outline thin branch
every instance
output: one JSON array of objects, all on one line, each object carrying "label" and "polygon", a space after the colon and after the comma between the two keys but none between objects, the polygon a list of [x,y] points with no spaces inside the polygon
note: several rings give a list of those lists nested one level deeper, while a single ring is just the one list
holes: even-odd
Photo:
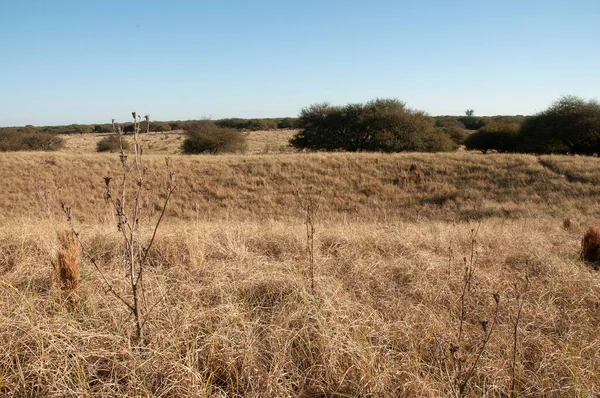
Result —
[{"label": "thin branch", "polygon": [[479,352],[476,358],[466,376],[459,386],[460,395],[463,396],[468,382],[473,375],[477,367],[478,363],[482,356],[485,351],[487,345],[491,338],[494,328],[496,324],[499,311],[500,297],[499,293],[494,293],[493,296],[495,303],[495,308],[492,322],[488,330],[487,325],[487,321],[482,322],[482,326],[484,330],[485,336],[483,341]]}]

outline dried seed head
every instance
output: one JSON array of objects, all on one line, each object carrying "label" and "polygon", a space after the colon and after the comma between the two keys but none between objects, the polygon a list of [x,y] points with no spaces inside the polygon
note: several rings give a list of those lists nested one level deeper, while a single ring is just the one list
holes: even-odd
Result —
[{"label": "dried seed head", "polygon": [[144,117],[147,122],[151,121],[150,120],[150,115],[148,114],[147,113]]},{"label": "dried seed head", "polygon": [[108,175],[104,177],[104,180],[107,187],[109,186],[110,182],[112,177],[109,175]]},{"label": "dried seed head", "polygon": [[137,113],[134,111],[133,110],[132,115],[135,122],[137,118]]}]

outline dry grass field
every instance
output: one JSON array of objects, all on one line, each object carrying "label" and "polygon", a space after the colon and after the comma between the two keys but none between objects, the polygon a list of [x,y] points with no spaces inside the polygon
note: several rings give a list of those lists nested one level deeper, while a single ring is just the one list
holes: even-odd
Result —
[{"label": "dry grass field", "polygon": [[[267,131],[251,131],[243,133],[246,135],[248,146],[246,154],[264,154],[274,152],[279,153],[290,152],[293,150],[288,144],[290,138],[295,134],[296,130],[269,130]],[[170,131],[168,132],[155,132],[140,134],[139,141],[147,154],[151,154],[172,155],[181,153],[181,145],[185,137],[183,131]],[[91,134],[66,134],[61,136],[65,142],[65,147],[60,151],[66,153],[95,153],[97,142],[108,134],[103,134],[93,133]]]},{"label": "dry grass field", "polygon": [[[0,156],[0,385],[1,396],[202,397],[456,397],[465,379],[464,396],[507,397],[595,397],[600,395],[600,273],[582,262],[579,255],[583,233],[600,219],[600,158],[480,154],[281,154],[280,137],[273,134],[251,143],[250,155],[177,156],[177,134],[154,136],[144,163],[148,168],[147,195],[142,204],[147,238],[160,211],[167,172],[162,154],[170,154],[178,186],[150,255],[144,300],[150,308],[145,344],[138,348],[132,343],[133,325],[129,310],[106,290],[101,277],[85,256],[82,261],[76,308],[62,299],[52,266],[60,247],[56,235],[67,227],[59,202],[72,206],[73,224],[83,242],[117,292],[128,295],[119,230],[104,198],[104,175],[119,176],[118,154],[95,154],[92,140],[74,136],[62,153],[5,153]],[[315,217],[315,293],[310,292],[305,216],[297,198],[297,193],[319,205]],[[465,285],[465,267],[472,267],[471,281]]]}]

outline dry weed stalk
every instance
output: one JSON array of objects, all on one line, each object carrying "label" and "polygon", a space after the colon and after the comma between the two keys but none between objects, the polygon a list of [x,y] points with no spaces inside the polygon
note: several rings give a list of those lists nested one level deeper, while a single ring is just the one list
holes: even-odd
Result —
[{"label": "dry weed stalk", "polygon": [[479,223],[476,229],[471,229],[471,238],[470,260],[464,257],[465,271],[461,296],[461,301],[459,325],[459,329],[457,341],[459,347],[462,342],[464,321],[466,313],[466,302],[467,296],[470,290],[471,281],[473,276],[474,269],[477,259],[477,251],[476,247],[477,241],[477,236],[481,223]]},{"label": "dry weed stalk", "polygon": [[[450,344],[449,348],[453,366],[453,375],[451,378],[446,370],[446,372],[451,382],[450,384],[454,394],[462,397],[466,394],[468,383],[475,373],[480,360],[483,355],[490,340],[496,324],[499,312],[500,304],[500,295],[498,291],[492,295],[495,303],[495,307],[492,313],[492,320],[479,320],[483,333],[483,337],[479,346],[472,354],[465,352],[465,347],[463,343],[464,335],[464,324],[466,316],[466,310],[468,298],[471,288],[471,284],[478,255],[477,248],[477,237],[481,223],[475,228],[471,229],[470,244],[470,258],[464,257],[464,271],[463,282],[460,299],[460,305],[459,326],[456,340],[456,344]],[[475,359],[469,365],[466,359],[475,355]],[[449,264],[451,261],[451,251],[449,251]]]},{"label": "dry weed stalk", "polygon": [[75,308],[79,302],[79,296],[77,292],[79,286],[80,276],[80,266],[81,260],[79,246],[75,235],[72,230],[58,231],[57,234],[59,245],[56,261],[53,264],[55,273],[55,277],[59,287],[65,296],[67,302]]},{"label": "dry weed stalk", "polygon": [[[142,220],[142,202],[143,190],[147,174],[147,170],[142,161],[142,149],[137,138],[140,131],[141,117],[136,112],[132,112],[134,122],[133,155],[133,160],[129,161],[122,144],[122,129],[114,123],[116,119],[112,119],[113,130],[118,134],[120,146],[120,158],[122,173],[118,183],[117,192],[113,192],[111,183],[112,178],[109,174],[104,178],[105,184],[105,199],[111,206],[116,216],[118,230],[121,234],[124,245],[122,257],[125,267],[130,289],[130,298],[124,297],[115,290],[98,265],[95,259],[83,245],[83,252],[100,274],[108,291],[123,303],[130,311],[133,316],[135,324],[135,345],[142,345],[144,341],[144,328],[149,314],[158,302],[144,309],[141,302],[145,296],[144,275],[150,250],[155,240],[158,229],[165,214],[167,206],[175,189],[174,177],[175,173],[171,171],[169,158],[166,158],[168,184],[163,205],[149,240],[145,243],[140,228]],[[134,193],[130,206],[126,206],[126,190],[133,185]],[[62,205],[69,222],[71,219],[70,208]],[[149,128],[150,115],[145,115],[148,130]],[[79,235],[73,231],[77,239]]]},{"label": "dry weed stalk", "polygon": [[514,282],[514,288],[516,299],[516,314],[513,329],[513,353],[512,357],[511,380],[511,386],[510,390],[511,398],[516,398],[518,395],[518,390],[516,370],[517,364],[518,335],[518,329],[525,297],[529,289],[529,285],[530,281],[528,276],[526,274],[525,283],[522,289],[519,289],[518,284]]},{"label": "dry weed stalk", "polygon": [[463,375],[459,374],[457,379],[459,387],[459,393],[460,397],[465,396],[468,383],[471,378],[474,374],[477,368],[479,362],[484,353],[493,333],[495,325],[496,325],[500,306],[500,295],[498,291],[492,295],[495,303],[495,307],[492,316],[491,324],[489,320],[480,320],[479,322],[482,327],[484,336],[482,340],[474,361],[472,362],[468,371]]},{"label": "dry weed stalk", "polygon": [[312,192],[312,187],[308,188],[311,192],[302,192],[297,188],[295,193],[297,200],[304,214],[304,223],[306,227],[306,238],[308,258],[309,264],[308,271],[310,283],[310,291],[312,296],[314,297],[315,291],[315,287],[314,276],[315,272],[314,249],[315,223],[316,215],[319,206],[315,196],[316,193]]}]

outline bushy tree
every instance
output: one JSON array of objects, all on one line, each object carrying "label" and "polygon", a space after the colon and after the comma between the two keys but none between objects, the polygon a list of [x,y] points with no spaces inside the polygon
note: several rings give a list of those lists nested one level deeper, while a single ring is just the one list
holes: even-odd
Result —
[{"label": "bushy tree", "polygon": [[189,154],[200,153],[208,153],[212,154],[228,152],[237,152],[245,150],[246,146],[246,139],[243,133],[235,129],[219,127],[210,121],[201,121],[188,125],[186,128],[187,137],[182,144],[182,151]]},{"label": "bushy tree", "polygon": [[480,128],[477,132],[473,133],[466,138],[465,143],[466,149],[471,150],[479,150],[486,154],[491,149],[501,153],[510,152],[515,152],[519,151],[521,146],[519,133],[520,131],[520,125],[516,123],[493,123]]},{"label": "bushy tree", "polygon": [[521,131],[523,142],[523,150],[528,152],[543,153],[565,153],[589,155],[600,152],[600,103],[592,100],[588,101],[574,96],[565,96],[553,103],[548,109],[529,118],[524,122]]},{"label": "bushy tree", "polygon": [[294,136],[290,142],[293,146],[303,149],[312,149],[334,151],[338,150],[349,151],[378,151],[389,152],[412,151],[430,151],[451,150],[451,139],[444,133],[434,128],[432,120],[424,113],[407,108],[405,104],[395,99],[377,99],[364,104],[357,103],[340,106],[334,106],[327,103],[315,104],[303,109],[300,114],[298,123],[302,130]]}]

